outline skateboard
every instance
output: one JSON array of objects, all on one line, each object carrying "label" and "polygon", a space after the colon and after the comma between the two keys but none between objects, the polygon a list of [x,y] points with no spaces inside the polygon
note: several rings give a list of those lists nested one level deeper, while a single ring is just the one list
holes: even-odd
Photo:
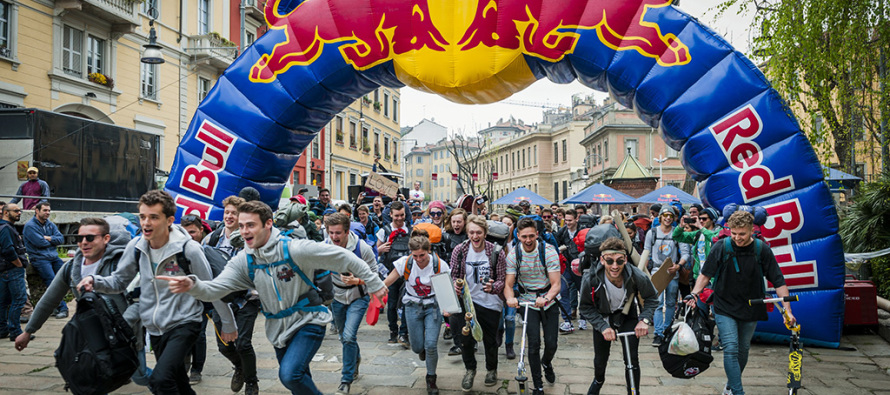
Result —
[{"label": "skateboard", "polygon": [[462,331],[463,336],[469,336],[472,332],[472,337],[478,342],[482,340],[482,329],[476,319],[475,309],[467,282],[463,279],[457,279],[456,284],[461,290],[460,295],[465,307],[465,321],[466,323]]}]

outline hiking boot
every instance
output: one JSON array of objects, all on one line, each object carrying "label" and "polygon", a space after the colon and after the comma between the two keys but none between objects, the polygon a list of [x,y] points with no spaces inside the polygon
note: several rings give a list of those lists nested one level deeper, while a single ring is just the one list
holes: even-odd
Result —
[{"label": "hiking boot", "polygon": [[68,318],[69,314],[68,310],[64,310],[57,313],[53,316],[57,319],[63,319]]},{"label": "hiking boot", "polygon": [[460,347],[456,346],[453,346],[449,349],[448,354],[450,356],[461,355],[462,353],[462,351]]},{"label": "hiking boot", "polygon": [[189,384],[191,385],[195,385],[201,382],[202,380],[202,376],[201,372],[193,371],[192,371],[189,376]]},{"label": "hiking boot", "polygon": [[[256,382],[247,382],[244,391],[244,395],[257,395],[259,394],[258,383]],[[347,386],[347,392],[346,392],[348,395],[348,388]]]},{"label": "hiking boot", "polygon": [[398,343],[397,337],[397,333],[391,333],[388,342],[389,344],[393,344]]},{"label": "hiking boot", "polygon": [[438,395],[439,391],[436,382],[437,376],[435,375],[426,375],[427,393],[429,395]]},{"label": "hiking boot", "polygon": [[568,334],[573,332],[574,330],[572,323],[568,321],[566,321],[559,325],[559,332],[563,334]]},{"label": "hiking boot", "polygon": [[489,370],[486,374],[484,382],[484,385],[490,387],[496,385],[498,381],[497,376],[497,371],[495,370]]},{"label": "hiking boot", "polygon": [[472,389],[475,376],[476,372],[475,370],[468,369],[465,374],[462,380],[461,387],[464,392],[468,392]]},{"label": "hiking boot", "polygon": [[443,333],[443,339],[445,340],[449,340],[453,338],[452,330],[451,329],[450,325],[446,325],[444,330]]},{"label": "hiking boot", "polygon": [[350,389],[351,383],[343,382],[338,386],[337,392],[336,390],[335,394],[338,395],[348,395],[350,391]]},{"label": "hiking boot", "polygon": [[404,347],[402,348],[409,349],[410,347],[410,343],[407,335],[399,335],[398,338],[398,343]]},{"label": "hiking boot", "polygon": [[556,378],[554,370],[552,364],[543,364],[542,362],[542,366],[545,378],[547,382],[551,384],[555,383]]},{"label": "hiking boot", "polygon": [[586,320],[582,319],[580,320],[579,321],[579,325],[578,329],[581,330],[587,330],[588,328],[588,324]]},{"label": "hiking boot", "polygon": [[664,341],[664,340],[663,336],[659,335],[655,335],[652,345],[654,347],[660,347]]},{"label": "hiking boot", "polygon": [[230,389],[234,392],[239,392],[244,385],[244,381],[243,372],[240,367],[236,367],[233,374],[231,382]]},{"label": "hiking boot", "polygon": [[505,345],[506,357],[508,360],[512,360],[516,358],[516,355],[513,348],[513,344],[512,343],[508,343]]},{"label": "hiking boot", "polygon": [[590,386],[588,390],[587,395],[600,395],[600,391],[604,383],[605,382],[597,382],[595,379]]}]

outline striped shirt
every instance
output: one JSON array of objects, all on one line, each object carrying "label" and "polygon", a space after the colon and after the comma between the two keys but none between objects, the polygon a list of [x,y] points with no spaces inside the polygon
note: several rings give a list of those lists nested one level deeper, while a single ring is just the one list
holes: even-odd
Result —
[{"label": "striped shirt", "polygon": [[[521,263],[517,269],[515,249],[508,254],[506,260],[507,264],[506,273],[516,275],[516,283],[521,285],[527,290],[538,290],[546,288],[550,283],[549,279],[544,275],[544,271],[540,262],[540,256],[537,248],[531,252],[526,252],[520,244],[520,249],[522,256]],[[545,256],[547,271],[549,273],[561,271],[557,250],[551,245],[545,243],[546,248]],[[529,302],[534,303],[536,298],[534,293],[518,294],[519,303]],[[546,305],[545,309],[549,308],[556,302],[555,298]]]}]

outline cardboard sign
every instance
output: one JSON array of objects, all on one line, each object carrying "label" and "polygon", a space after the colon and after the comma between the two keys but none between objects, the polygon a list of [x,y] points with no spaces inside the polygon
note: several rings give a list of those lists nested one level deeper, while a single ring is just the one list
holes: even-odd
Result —
[{"label": "cardboard sign", "polygon": [[374,172],[370,172],[366,180],[365,187],[369,188],[389,197],[395,199],[397,198],[399,192],[399,188],[398,184]]},{"label": "cardboard sign", "polygon": [[662,264],[656,272],[651,275],[651,280],[658,294],[664,291],[670,282],[673,278],[675,274],[671,274],[667,269],[674,265],[670,258],[666,258]]}]

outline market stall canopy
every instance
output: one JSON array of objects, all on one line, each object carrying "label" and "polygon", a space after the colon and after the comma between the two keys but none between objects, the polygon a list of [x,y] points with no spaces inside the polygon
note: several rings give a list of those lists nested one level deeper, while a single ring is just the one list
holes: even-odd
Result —
[{"label": "market stall canopy", "polygon": [[833,168],[827,167],[823,165],[823,172],[827,171],[827,175],[825,179],[828,183],[830,190],[837,192],[842,189],[851,189],[856,187],[862,180],[862,178],[856,176]]},{"label": "market stall canopy", "polygon": [[605,185],[601,183],[598,183],[586,188],[580,192],[562,201],[561,204],[584,204],[589,203],[612,204],[630,204],[637,203],[637,199]]},{"label": "market stall canopy", "polygon": [[526,188],[522,187],[494,201],[492,204],[517,204],[522,200],[528,200],[531,204],[540,205],[550,205],[552,202]]},{"label": "market stall canopy", "polygon": [[667,185],[663,187],[646,194],[637,199],[638,202],[645,203],[669,203],[674,200],[678,200],[683,204],[692,204],[694,203],[701,204],[701,200],[685,192],[678,188],[671,185]]}]

